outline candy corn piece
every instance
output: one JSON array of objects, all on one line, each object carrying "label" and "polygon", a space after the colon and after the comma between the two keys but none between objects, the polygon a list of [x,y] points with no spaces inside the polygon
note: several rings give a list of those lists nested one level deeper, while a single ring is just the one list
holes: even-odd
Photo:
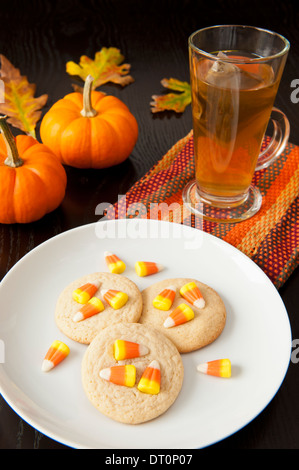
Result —
[{"label": "candy corn piece", "polygon": [[116,255],[110,252],[106,251],[105,254],[105,260],[109,269],[111,273],[121,274],[126,268],[126,266],[124,262]]},{"label": "candy corn piece", "polygon": [[168,317],[166,319],[164,323],[164,328],[168,328],[180,325],[185,323],[193,319],[194,317],[194,313],[192,309],[187,305],[183,303],[182,303],[172,311]]},{"label": "candy corn piece", "polygon": [[211,361],[198,365],[197,370],[202,373],[219,377],[228,378],[232,377],[231,376],[231,363],[229,359],[221,359],[217,360]]},{"label": "candy corn piece", "polygon": [[118,365],[103,369],[100,372],[100,377],[107,381],[115,384],[129,387],[133,387],[135,385],[136,377],[136,367],[130,364],[130,365]]},{"label": "candy corn piece", "polygon": [[161,293],[156,296],[153,301],[153,306],[157,309],[166,311],[170,309],[173,303],[176,293],[176,287],[174,286],[170,286],[161,291]]},{"label": "candy corn piece", "polygon": [[163,269],[163,266],[154,262],[140,261],[139,261],[135,263],[135,270],[138,276],[142,277],[151,275],[157,273]]},{"label": "candy corn piece", "polygon": [[127,359],[140,357],[145,355],[148,354],[149,350],[145,345],[140,344],[133,342],[125,340],[116,340],[113,347],[114,357],[117,361]]},{"label": "candy corn piece", "polygon": [[62,342],[58,340],[55,340],[51,345],[44,358],[42,365],[42,370],[43,372],[47,372],[54,368],[56,366],[63,360],[67,357],[70,351],[68,346]]},{"label": "candy corn piece", "polygon": [[180,289],[180,293],[184,299],[188,301],[190,304],[196,306],[194,307],[203,308],[205,305],[205,301],[198,287],[195,283],[196,282],[191,282],[186,284]]},{"label": "candy corn piece", "polygon": [[82,307],[74,316],[73,319],[74,322],[79,322],[99,313],[104,310],[104,306],[102,302],[99,298],[95,297],[93,297],[84,305]]},{"label": "candy corn piece", "polygon": [[154,395],[160,392],[161,377],[160,366],[157,360],[153,360],[145,370],[142,375],[137,387],[139,391],[150,394]]},{"label": "candy corn piece", "polygon": [[100,291],[104,299],[111,307],[115,309],[119,309],[124,306],[127,302],[129,297],[126,293],[112,289],[104,289]]},{"label": "candy corn piece", "polygon": [[72,295],[74,300],[79,303],[81,304],[85,304],[94,296],[97,291],[99,287],[100,283],[99,281],[94,281],[91,283],[87,283],[78,288],[74,290]]}]

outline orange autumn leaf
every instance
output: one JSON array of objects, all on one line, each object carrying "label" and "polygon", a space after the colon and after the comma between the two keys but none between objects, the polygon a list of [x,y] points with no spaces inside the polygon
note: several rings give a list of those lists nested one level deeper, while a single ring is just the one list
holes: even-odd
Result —
[{"label": "orange autumn leaf", "polygon": [[129,74],[130,68],[130,64],[123,64],[124,58],[119,49],[111,47],[109,48],[103,47],[100,51],[96,52],[94,59],[91,59],[85,55],[81,56],[79,65],[72,61],[67,62],[66,66],[66,70],[69,75],[77,77],[84,81],[85,81],[88,75],[93,76],[93,90],[106,83],[111,82],[124,86],[135,81]]},{"label": "orange autumn leaf", "polygon": [[30,84],[28,81],[26,76],[22,76],[19,69],[15,68],[11,63],[4,55],[0,55],[1,63],[0,76],[4,89],[3,98],[0,103],[0,113],[2,113],[8,117],[7,121],[15,127],[36,138],[35,130],[37,122],[40,118],[42,113],[41,109],[45,106],[48,98],[47,93],[37,98],[34,97],[36,90],[35,84]]},{"label": "orange autumn leaf", "polygon": [[150,103],[151,107],[151,111],[154,113],[161,112],[167,110],[171,110],[179,113],[184,112],[185,108],[191,103],[191,90],[189,82],[183,82],[173,78],[168,79],[162,79],[161,84],[166,88],[176,92],[177,93],[168,93],[164,95],[153,95],[152,97],[153,101]]}]

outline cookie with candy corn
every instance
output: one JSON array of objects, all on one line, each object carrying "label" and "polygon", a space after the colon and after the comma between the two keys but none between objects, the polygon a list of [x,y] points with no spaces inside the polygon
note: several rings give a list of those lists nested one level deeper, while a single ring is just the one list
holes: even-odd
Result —
[{"label": "cookie with candy corn", "polygon": [[[152,284],[142,291],[143,304],[143,308],[139,323],[150,326],[158,329],[172,341],[176,346],[180,353],[187,353],[201,348],[211,343],[217,339],[224,329],[226,322],[226,310],[225,305],[220,295],[211,287],[195,279],[189,278],[176,278],[172,279],[167,279]],[[161,294],[171,286],[176,292],[170,308],[166,310],[161,309],[158,300],[161,300]]]},{"label": "cookie with candy corn", "polygon": [[129,424],[139,424],[156,418],[167,411],[175,402],[180,392],[183,383],[184,371],[182,358],[174,344],[160,332],[150,327],[136,323],[120,323],[108,327],[97,335],[87,348],[82,361],[82,383],[86,396],[98,411],[116,421]]},{"label": "cookie with candy corn", "polygon": [[[105,272],[95,272],[74,280],[63,289],[57,300],[55,312],[55,321],[60,330],[68,337],[80,343],[89,344],[96,335],[103,329],[110,325],[125,321],[126,322],[138,322],[142,309],[142,299],[140,290],[135,283],[123,275]],[[103,292],[112,291],[119,293],[111,304],[104,299]]]}]

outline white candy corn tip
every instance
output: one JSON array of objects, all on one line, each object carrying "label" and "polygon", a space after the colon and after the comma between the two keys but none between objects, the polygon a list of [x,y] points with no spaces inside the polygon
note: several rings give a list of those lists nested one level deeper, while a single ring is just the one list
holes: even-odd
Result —
[{"label": "white candy corn tip", "polygon": [[139,344],[139,352],[140,356],[144,356],[148,354],[149,352],[149,348],[142,344]]},{"label": "white candy corn tip", "polygon": [[193,305],[198,308],[204,308],[205,306],[205,300],[202,298],[195,300],[194,304]]},{"label": "white candy corn tip", "polygon": [[94,280],[96,281],[92,281],[91,284],[95,285],[98,289],[99,288],[101,284],[102,283],[98,280]]},{"label": "white candy corn tip", "polygon": [[99,373],[100,377],[104,379],[105,380],[109,381],[110,380],[111,372],[110,368],[104,368],[106,369],[102,369]]},{"label": "white candy corn tip", "polygon": [[105,257],[110,256],[112,256],[112,252],[108,251],[105,251],[104,254]]},{"label": "white candy corn tip", "polygon": [[79,311],[74,315],[73,320],[75,322],[81,322],[79,321],[83,320],[84,317],[83,314]]},{"label": "white candy corn tip", "polygon": [[101,289],[100,293],[102,297],[110,290],[108,289]]},{"label": "white candy corn tip", "polygon": [[42,368],[41,368],[43,372],[47,372],[51,370],[53,367],[54,369],[54,364],[50,361],[46,359],[44,359],[42,364]]},{"label": "white candy corn tip", "polygon": [[197,371],[205,374],[207,373],[208,364],[207,363],[203,363],[198,365],[197,366]]},{"label": "white candy corn tip", "polygon": [[175,287],[177,286],[171,285],[167,287],[166,288],[166,289],[176,292],[177,288]]},{"label": "white candy corn tip", "polygon": [[174,326],[175,324],[174,320],[169,316],[169,318],[168,316],[164,322],[163,326],[166,328],[170,328]]},{"label": "white candy corn tip", "polygon": [[149,367],[160,370],[160,366],[157,360],[153,360],[149,365],[148,367]]}]

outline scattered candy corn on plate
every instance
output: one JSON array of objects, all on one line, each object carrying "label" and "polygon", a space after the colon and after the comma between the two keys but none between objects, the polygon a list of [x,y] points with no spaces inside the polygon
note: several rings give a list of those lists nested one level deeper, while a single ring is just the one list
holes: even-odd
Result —
[{"label": "scattered candy corn on plate", "polygon": [[[288,369],[291,349],[291,333],[287,312],[277,291],[262,271],[248,258],[236,249],[215,237],[189,227],[166,222],[135,220],[104,221],[80,227],[56,236],[31,251],[12,268],[0,283],[0,392],[12,409],[37,430],[66,445],[75,448],[173,448],[177,449],[202,448],[217,442],[240,430],[262,412],[279,390]],[[104,416],[90,404],[82,388],[80,375],[81,361],[87,346],[67,339],[57,328],[54,321],[55,304],[59,294],[72,280],[90,272],[110,270],[118,270],[136,283],[141,290],[160,280],[177,277],[198,279],[217,290],[227,307],[227,322],[224,330],[218,339],[207,347],[182,356],[184,367],[184,380],[181,392],[171,407],[155,420],[135,426],[124,426]],[[144,262],[152,262],[164,268],[145,276],[144,265],[135,265]],[[123,344],[117,344],[117,354],[121,354]],[[115,253],[120,259],[105,259]],[[92,287],[87,297],[92,297],[94,291]],[[116,301],[126,301],[121,295]],[[168,302],[173,302],[169,291]],[[131,391],[137,392],[136,383]],[[130,374],[134,381],[134,369]],[[77,292],[79,303],[81,293]]]}]

